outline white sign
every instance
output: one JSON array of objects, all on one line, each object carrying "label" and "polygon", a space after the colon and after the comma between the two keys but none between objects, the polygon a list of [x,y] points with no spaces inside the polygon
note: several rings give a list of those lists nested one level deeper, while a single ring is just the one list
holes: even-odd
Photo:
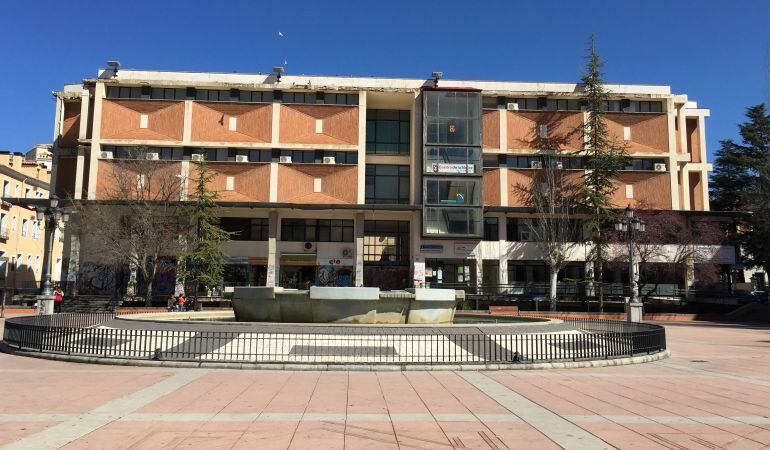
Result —
[{"label": "white sign", "polygon": [[474,173],[474,164],[464,164],[436,163],[432,163],[431,166],[431,171],[434,173],[444,173],[463,174]]},{"label": "white sign", "polygon": [[455,253],[457,255],[464,255],[471,256],[475,254],[476,244],[472,243],[456,243],[454,247]]},{"label": "white sign", "polygon": [[424,281],[425,277],[425,263],[423,262],[419,262],[415,261],[414,264],[414,275],[413,277],[414,281],[418,281],[420,282]]}]

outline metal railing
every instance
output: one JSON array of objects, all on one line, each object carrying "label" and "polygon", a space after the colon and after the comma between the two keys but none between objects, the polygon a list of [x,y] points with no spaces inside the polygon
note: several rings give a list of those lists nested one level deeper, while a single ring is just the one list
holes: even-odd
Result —
[{"label": "metal railing", "polygon": [[513,326],[509,331],[501,331],[501,327],[493,327],[486,330],[482,327],[380,327],[372,326],[338,327],[304,326],[300,328],[276,324],[272,329],[264,324],[252,332],[236,331],[201,331],[181,325],[179,330],[136,328],[109,328],[101,326],[114,318],[114,314],[56,314],[58,315],[19,317],[6,320],[3,341],[7,348],[24,351],[105,358],[234,363],[367,364],[407,365],[412,364],[506,364],[609,359],[661,352],[667,348],[664,327],[651,324],[638,324],[609,320],[563,318],[574,330],[555,333],[521,334],[521,328]]}]

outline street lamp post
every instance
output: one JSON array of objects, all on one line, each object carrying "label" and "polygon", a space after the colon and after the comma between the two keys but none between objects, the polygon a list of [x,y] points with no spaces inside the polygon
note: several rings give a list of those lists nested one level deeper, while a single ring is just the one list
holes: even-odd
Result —
[{"label": "street lamp post", "polygon": [[643,314],[643,304],[639,301],[637,289],[638,281],[638,272],[635,257],[635,241],[637,233],[641,233],[645,232],[645,222],[634,215],[635,211],[629,204],[622,215],[615,221],[615,230],[623,234],[626,240],[628,246],[629,264],[629,276],[630,298],[627,309],[627,320],[630,322],[641,322]]},{"label": "street lamp post", "polygon": [[45,221],[45,230],[46,232],[44,241],[45,251],[43,259],[41,291],[38,297],[38,314],[52,314],[54,307],[54,299],[51,282],[52,274],[51,276],[54,239],[54,233],[63,217],[62,209],[58,207],[58,198],[54,197],[50,199],[49,206],[36,209],[36,217],[38,221]]}]

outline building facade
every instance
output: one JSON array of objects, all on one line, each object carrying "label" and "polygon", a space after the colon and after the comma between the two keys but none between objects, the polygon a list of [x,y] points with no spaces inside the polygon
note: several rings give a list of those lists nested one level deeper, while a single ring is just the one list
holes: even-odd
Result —
[{"label": "building facade", "polygon": [[[45,222],[37,219],[36,210],[17,205],[15,199],[49,199],[51,171],[44,165],[27,159],[23,154],[7,152],[0,152],[0,183],[2,183],[2,203],[0,207],[0,286],[6,301],[10,302],[14,296],[35,296],[39,291],[45,254]],[[62,258],[63,234],[57,230],[54,242],[52,279],[57,282],[60,278]]]},{"label": "building facade", "polygon": [[[219,191],[222,228],[236,233],[224,249],[230,258],[224,284],[277,285],[296,288],[312,285],[364,285],[395,289],[415,285],[507,285],[546,279],[542,260],[525,224],[532,212],[516,193],[516,186],[528,182],[542,162],[538,140],[560,138],[554,151],[563,167],[577,175],[584,172],[584,160],[578,153],[583,139],[573,132],[584,123],[579,84],[570,83],[536,83],[448,80],[168,72],[119,69],[99,71],[98,76],[57,92],[54,152],[57,196],[92,201],[103,200],[111,169],[119,159],[142,157],[167,165],[182,182],[180,200],[185,200],[194,166],[204,158],[214,174],[211,186]],[[613,203],[620,208],[630,205],[659,210],[709,212],[705,122],[710,112],[666,86],[611,84],[606,119],[611,133],[628,148],[629,164],[619,175]],[[78,256],[87,236],[70,235],[65,241],[65,268],[68,280],[93,287],[99,271]],[[564,278],[586,278],[588,247],[574,251]],[[721,264],[734,264],[732,247],[712,249]]]}]

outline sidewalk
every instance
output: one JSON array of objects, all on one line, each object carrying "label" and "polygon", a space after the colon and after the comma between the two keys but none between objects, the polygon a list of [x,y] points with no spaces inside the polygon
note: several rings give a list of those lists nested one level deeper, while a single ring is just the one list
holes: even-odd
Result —
[{"label": "sidewalk", "polygon": [[411,372],[407,373],[246,371],[97,366],[57,362],[0,354],[0,444],[16,448],[168,448],[367,448],[676,448],[762,448],[770,443],[770,327],[691,322],[666,324],[672,358],[642,365],[587,369],[501,372]]}]

